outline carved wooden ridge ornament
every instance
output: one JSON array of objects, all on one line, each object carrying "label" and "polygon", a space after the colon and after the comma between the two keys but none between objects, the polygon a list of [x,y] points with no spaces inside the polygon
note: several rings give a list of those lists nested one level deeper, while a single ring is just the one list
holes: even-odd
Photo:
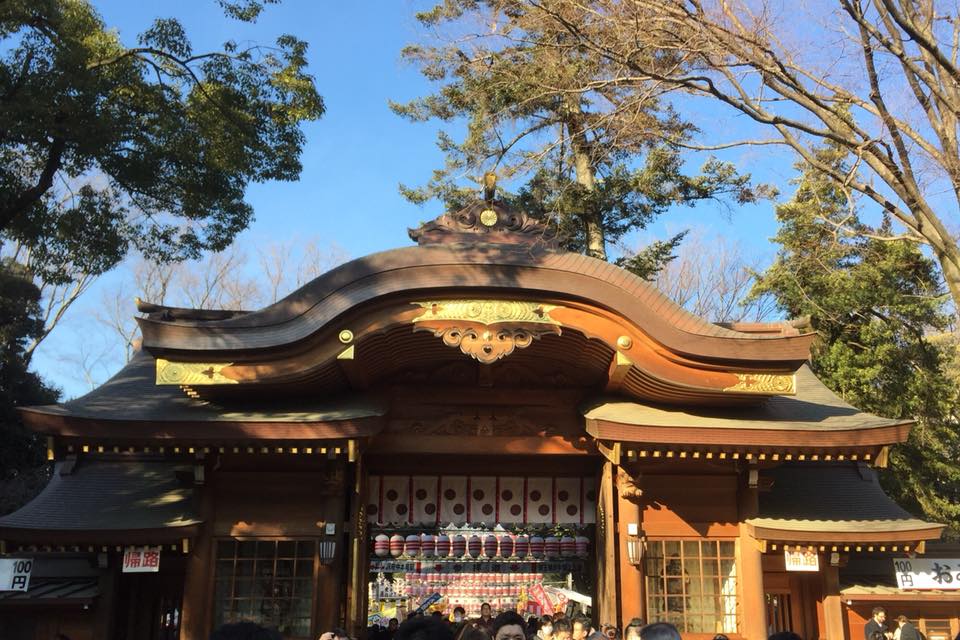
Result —
[{"label": "carved wooden ridge ornament", "polygon": [[447,346],[460,348],[461,352],[485,364],[490,364],[512,353],[517,349],[525,348],[544,335],[562,335],[559,323],[551,318],[549,313],[555,306],[525,301],[491,300],[441,300],[414,303],[424,309],[423,313],[414,319],[414,331],[431,331],[435,337],[440,337]]},{"label": "carved wooden ridge ornament", "polygon": [[182,385],[197,386],[204,385],[237,384],[237,381],[222,375],[222,370],[233,363],[206,363],[184,362],[172,362],[162,358],[156,358],[156,385]]},{"label": "carved wooden ridge ornament", "polygon": [[498,201],[477,201],[456,212],[447,212],[433,220],[422,224],[418,228],[408,230],[409,237],[421,245],[452,243],[486,243],[516,245],[537,245],[546,249],[557,249],[559,245],[557,230],[553,227],[522,212],[515,211]]},{"label": "carved wooden ridge ornament", "polygon": [[725,392],[765,394],[771,394],[792,395],[796,393],[796,375],[791,375],[740,373],[735,373],[738,379],[737,384],[724,388]]}]

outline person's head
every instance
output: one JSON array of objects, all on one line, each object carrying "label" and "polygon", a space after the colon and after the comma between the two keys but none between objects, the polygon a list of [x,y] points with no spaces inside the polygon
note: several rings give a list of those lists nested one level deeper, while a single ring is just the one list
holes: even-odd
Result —
[{"label": "person's head", "polygon": [[492,627],[493,635],[493,640],[526,640],[526,626],[522,617],[514,611],[510,610],[501,613],[494,619]]},{"label": "person's head", "polygon": [[590,620],[579,615],[578,617],[574,618],[572,624],[572,640],[586,640],[587,636],[590,634],[591,626]]},{"label": "person's head", "polygon": [[539,631],[540,627],[540,621],[538,617],[534,615],[532,615],[527,618],[526,622],[528,635],[534,635]]},{"label": "person's head", "polygon": [[454,640],[452,631],[448,625],[432,616],[418,616],[408,619],[398,627],[393,640]]},{"label": "person's head", "polygon": [[572,640],[572,626],[569,620],[563,616],[553,621],[553,640]]},{"label": "person's head", "polygon": [[489,603],[483,602],[480,609],[481,618],[486,619],[491,618],[492,614],[492,609]]},{"label": "person's head", "polygon": [[879,623],[884,623],[886,619],[886,613],[884,607],[875,607],[872,611],[872,618]]},{"label": "person's head", "polygon": [[803,640],[799,635],[792,631],[782,631],[774,634],[768,637],[768,640]]},{"label": "person's head", "polygon": [[399,626],[399,619],[394,617],[389,620],[387,629],[390,631],[396,631]]},{"label": "person's head", "polygon": [[640,631],[644,626],[644,621],[640,618],[633,618],[628,623],[624,630],[624,640],[640,640]]},{"label": "person's head", "polygon": [[602,625],[602,633],[604,637],[608,640],[617,640],[620,636],[619,631],[615,625]]},{"label": "person's head", "polygon": [[552,617],[548,615],[543,615],[540,621],[540,627],[539,631],[540,637],[546,640],[552,640],[553,634],[553,621]]},{"label": "person's head", "polygon": [[713,639],[714,640],[729,640],[728,636],[724,634],[716,634]]},{"label": "person's head", "polygon": [[672,624],[665,622],[657,622],[645,626],[641,629],[640,634],[641,640],[681,640],[680,634],[677,628]]},{"label": "person's head", "polygon": [[465,625],[458,636],[456,640],[492,640],[492,635],[486,627],[471,622]]},{"label": "person's head", "polygon": [[333,628],[333,632],[335,639],[340,640],[348,640],[349,637],[345,629],[341,628]]},{"label": "person's head", "polygon": [[465,617],[466,613],[465,609],[461,606],[454,607],[453,613],[454,617],[454,621],[458,623],[463,621]]},{"label": "person's head", "polygon": [[902,615],[901,615],[896,618],[896,619],[898,626],[899,627],[900,627],[904,624],[909,622],[909,620],[906,616]]},{"label": "person's head", "polygon": [[210,636],[210,640],[280,640],[283,638],[278,631],[274,629],[269,629],[252,622],[237,622],[223,625],[214,631]]}]

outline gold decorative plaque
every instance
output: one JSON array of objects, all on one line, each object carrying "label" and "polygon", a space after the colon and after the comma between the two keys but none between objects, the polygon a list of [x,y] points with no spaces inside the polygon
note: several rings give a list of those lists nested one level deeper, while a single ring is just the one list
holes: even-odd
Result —
[{"label": "gold decorative plaque", "polygon": [[498,219],[498,215],[494,210],[490,209],[484,209],[480,214],[479,220],[484,226],[488,227],[492,227],[497,223]]},{"label": "gold decorative plaque", "polygon": [[184,362],[172,362],[162,358],[156,358],[156,385],[188,385],[192,386],[226,384],[237,384],[238,382],[221,374],[223,369],[232,365],[232,363],[206,363]]},{"label": "gold decorative plaque", "polygon": [[437,301],[419,302],[415,303],[424,309],[424,313],[415,318],[413,322],[420,322],[438,320],[447,320],[466,321],[489,325],[501,323],[530,323],[560,325],[548,315],[557,306],[525,301],[483,300],[439,300]]},{"label": "gold decorative plaque", "polygon": [[794,395],[796,391],[796,379],[795,375],[736,373],[738,383],[723,390],[729,392],[763,394]]}]

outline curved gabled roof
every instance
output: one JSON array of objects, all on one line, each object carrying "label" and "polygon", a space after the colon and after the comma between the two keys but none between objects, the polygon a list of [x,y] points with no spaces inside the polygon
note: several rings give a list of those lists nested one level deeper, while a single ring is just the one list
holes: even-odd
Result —
[{"label": "curved gabled roof", "polygon": [[323,275],[277,303],[256,312],[210,321],[178,317],[174,309],[139,319],[144,337],[144,348],[156,354],[175,352],[256,352],[281,348],[304,340],[326,328],[341,315],[398,295],[415,293],[427,297],[453,292],[460,296],[475,294],[581,301],[599,306],[629,321],[671,352],[699,360],[766,363],[799,363],[807,359],[812,335],[768,335],[737,332],[702,320],[676,305],[649,283],[627,271],[606,262],[578,254],[540,250],[522,246],[478,244],[409,247],[373,254],[347,263]]}]

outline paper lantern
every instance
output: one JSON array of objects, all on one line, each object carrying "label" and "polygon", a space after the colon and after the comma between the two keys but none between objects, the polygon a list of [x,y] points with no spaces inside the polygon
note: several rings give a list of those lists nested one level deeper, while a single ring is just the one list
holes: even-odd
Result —
[{"label": "paper lantern", "polygon": [[458,558],[463,556],[466,552],[466,540],[462,534],[455,534],[451,540],[451,551],[450,555]]},{"label": "paper lantern", "polygon": [[515,538],[514,552],[517,558],[523,558],[527,556],[529,552],[529,547],[530,541],[528,536],[522,533]]},{"label": "paper lantern", "polygon": [[589,538],[582,536],[576,536],[575,541],[576,555],[582,558],[587,557],[589,552]]},{"label": "paper lantern", "polygon": [[483,552],[486,557],[491,558],[497,557],[499,545],[497,537],[493,534],[489,534],[484,538],[483,545]]},{"label": "paper lantern", "polygon": [[511,534],[501,535],[499,541],[500,555],[505,558],[513,557],[514,549],[515,545],[513,536]]},{"label": "paper lantern", "polygon": [[473,533],[467,541],[467,552],[470,557],[477,558],[480,556],[483,546],[482,541],[479,535]]},{"label": "paper lantern", "polygon": [[378,557],[385,557],[390,555],[390,540],[388,536],[384,534],[380,534],[375,537],[374,544],[374,554]]},{"label": "paper lantern", "polygon": [[575,555],[576,551],[576,546],[575,539],[570,536],[563,536],[560,540],[559,545],[559,549],[561,557],[571,557]]},{"label": "paper lantern", "polygon": [[451,547],[450,538],[445,534],[440,534],[436,539],[436,555],[442,558],[450,555]]},{"label": "paper lantern", "polygon": [[545,540],[540,536],[532,536],[530,539],[530,554],[535,558],[541,558],[544,556],[545,548]]},{"label": "paper lantern", "polygon": [[419,555],[420,551],[421,540],[419,534],[411,534],[406,537],[405,544],[405,554],[408,556],[415,557]]},{"label": "paper lantern", "polygon": [[435,537],[431,534],[423,534],[421,537],[421,555],[426,558],[431,558],[435,556],[436,552],[436,542]]},{"label": "paper lantern", "polygon": [[551,558],[558,557],[560,554],[560,550],[559,539],[554,536],[547,536],[544,540],[544,553],[546,557]]},{"label": "paper lantern", "polygon": [[404,550],[404,537],[398,533],[390,537],[389,545],[390,555],[395,558],[401,556]]}]

